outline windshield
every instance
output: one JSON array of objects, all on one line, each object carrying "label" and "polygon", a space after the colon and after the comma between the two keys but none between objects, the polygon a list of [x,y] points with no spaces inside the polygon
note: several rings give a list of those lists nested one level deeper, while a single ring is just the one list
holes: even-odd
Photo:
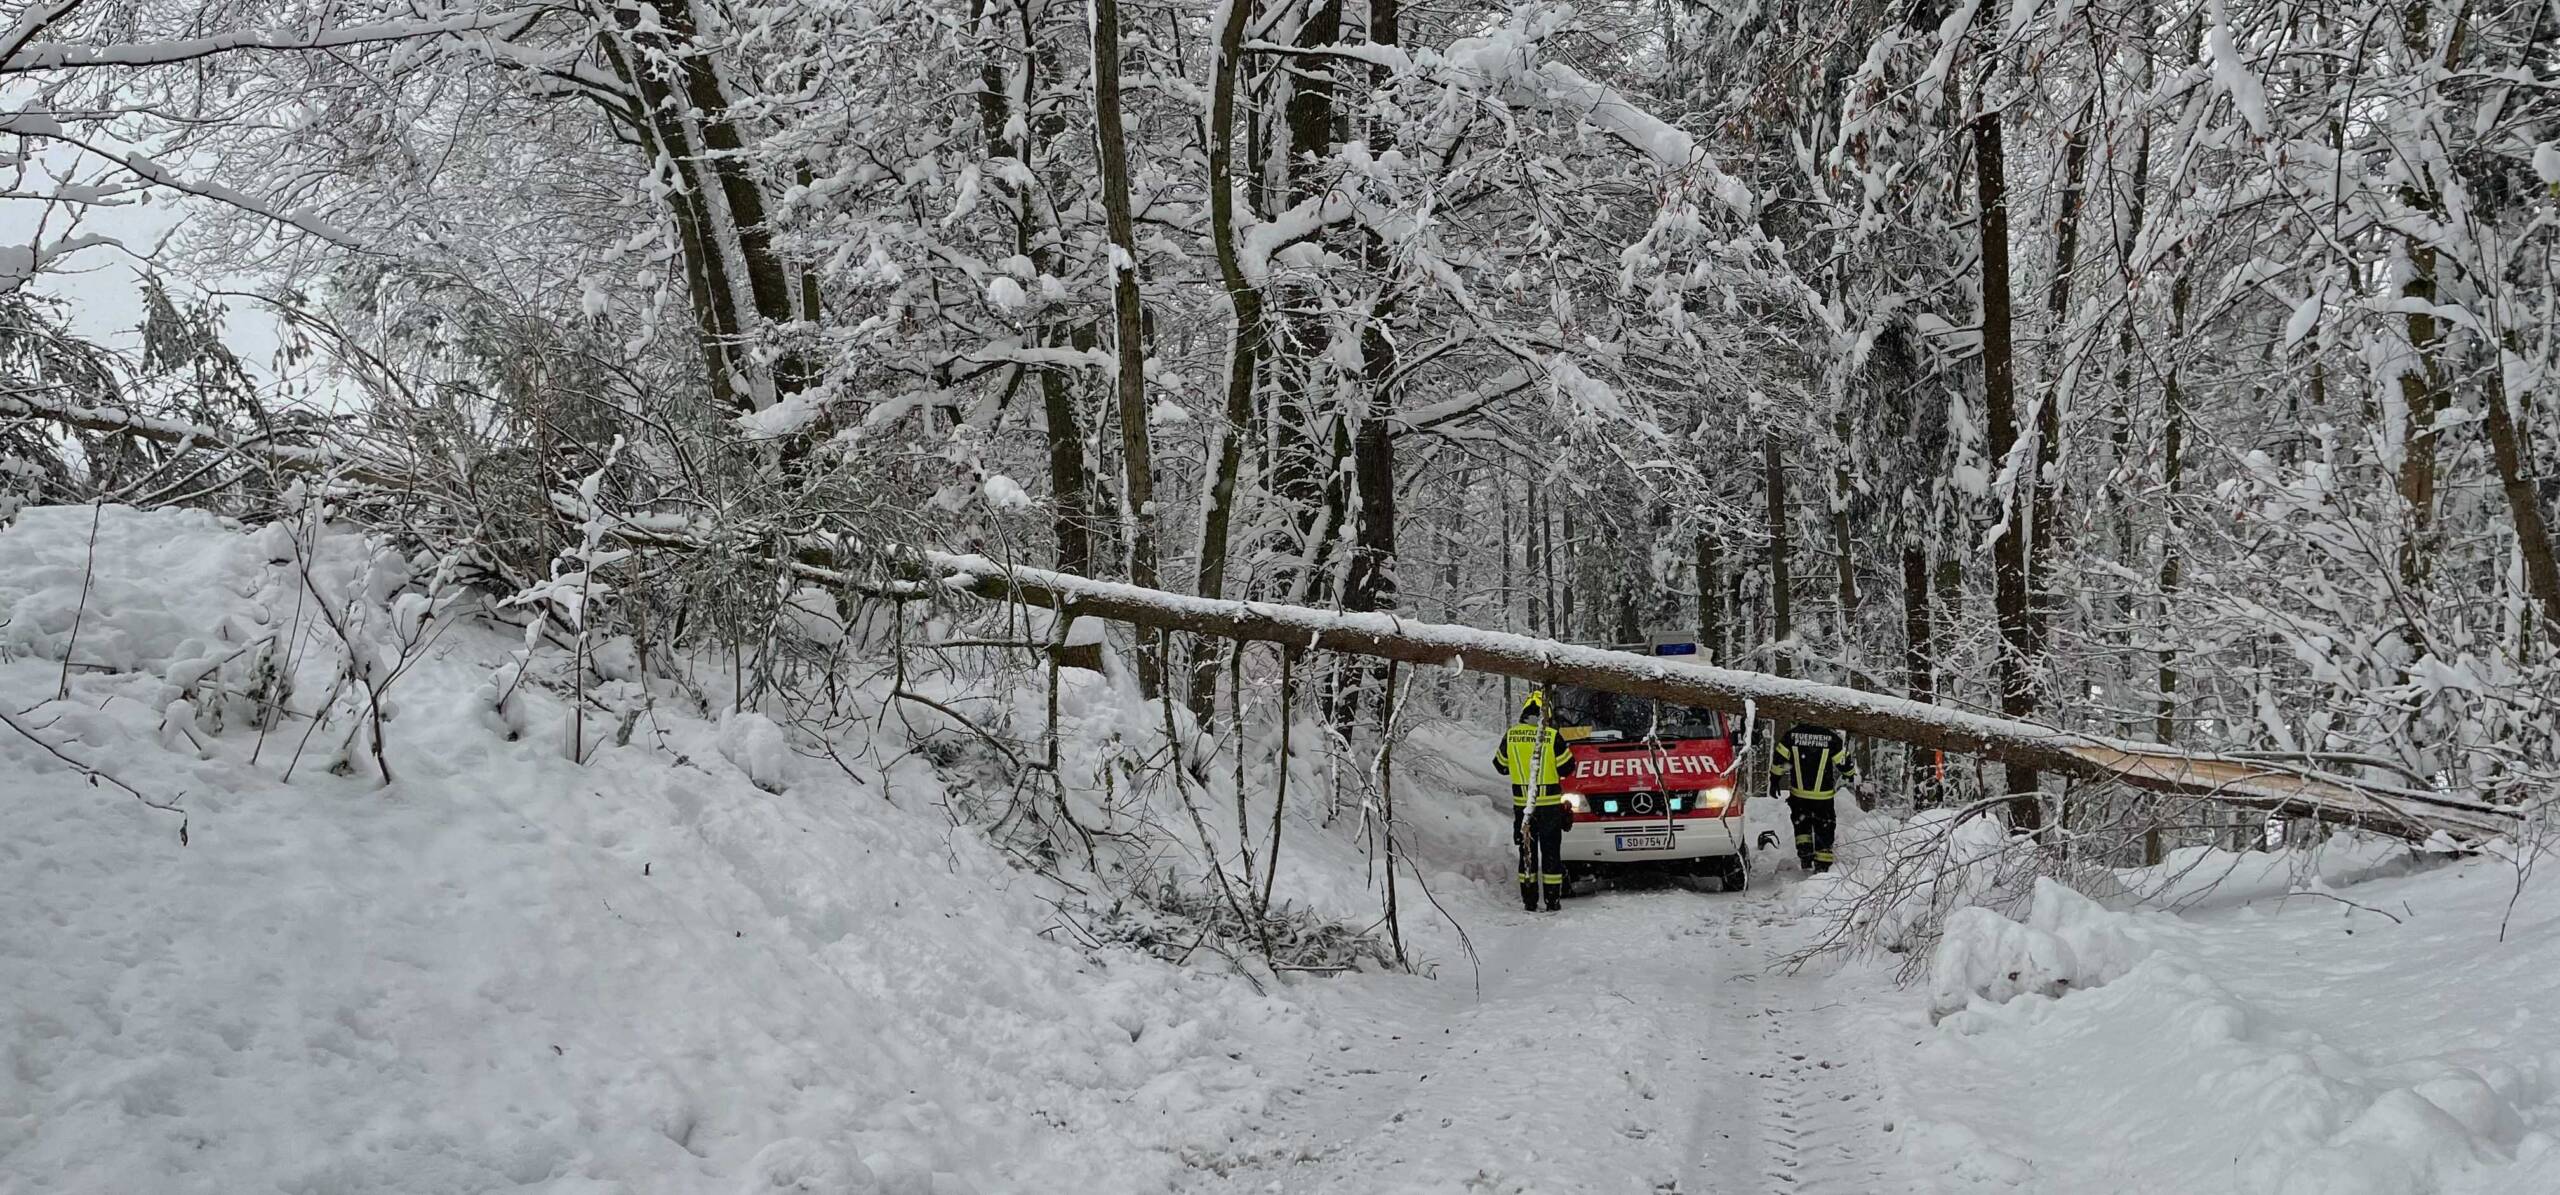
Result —
[{"label": "windshield", "polygon": [[1651,699],[1567,685],[1550,686],[1553,722],[1562,727],[1589,727],[1593,737],[1638,740],[1652,734],[1671,739],[1715,738],[1723,736],[1722,718],[1714,711],[1655,701]]}]

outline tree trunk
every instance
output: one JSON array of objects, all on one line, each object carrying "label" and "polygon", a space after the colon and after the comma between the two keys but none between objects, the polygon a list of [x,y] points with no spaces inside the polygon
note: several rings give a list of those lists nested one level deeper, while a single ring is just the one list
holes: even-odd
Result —
[{"label": "tree trunk", "polygon": [[[1304,600],[1321,601],[1330,595],[1327,561],[1338,523],[1342,493],[1335,421],[1327,416],[1328,394],[1319,377],[1325,366],[1317,349],[1331,333],[1323,317],[1311,310],[1284,315],[1278,335],[1267,344],[1277,391],[1272,430],[1271,492],[1290,514],[1304,573],[1292,581],[1291,590]],[[1335,60],[1325,56],[1294,59],[1284,76],[1290,89],[1282,112],[1288,141],[1280,153],[1288,174],[1287,197],[1293,202],[1320,194],[1327,184],[1312,168],[1328,156],[1334,145],[1336,110]],[[1295,45],[1327,48],[1342,39],[1342,0],[1316,0],[1296,30]],[[1288,302],[1296,291],[1281,295],[1281,311],[1304,305]]]},{"label": "tree trunk", "polygon": [[[2413,590],[2426,582],[2437,546],[2435,532],[2437,419],[2449,404],[2449,394],[2443,378],[2440,360],[2442,337],[2437,319],[2423,310],[2411,310],[2404,318],[2405,335],[2416,363],[2402,370],[2398,382],[2404,408],[2398,490],[2405,508],[2408,530],[2400,545],[2399,568],[2402,583]],[[2415,304],[2433,305],[2436,295],[2436,250],[2412,237],[2406,243],[2411,275],[2402,290],[2403,298]]]},{"label": "tree trunk", "polygon": [[1061,570],[1089,575],[1094,571],[1089,519],[1088,478],[1082,429],[1070,380],[1057,370],[1043,368],[1037,374],[1042,396],[1049,472],[1054,509],[1052,523]]},{"label": "tree trunk", "polygon": [[[1235,110],[1245,32],[1257,8],[1250,0],[1229,0],[1218,36],[1212,82],[1208,162],[1209,212],[1219,272],[1230,304],[1231,323],[1224,426],[1219,429],[1198,557],[1198,592],[1205,597],[1223,597],[1244,440],[1255,420],[1256,385],[1264,335],[1262,294],[1244,275],[1236,238],[1233,163]],[[1195,662],[1189,696],[1193,711],[1205,717],[1214,704],[1214,660]]]},{"label": "tree trunk", "polygon": [[[2402,238],[2410,272],[2401,292],[2405,302],[2404,335],[2414,363],[2401,369],[2398,384],[2404,408],[2398,488],[2407,519],[2407,532],[2399,548],[2401,582],[2412,590],[2426,583],[2439,544],[2435,526],[2437,480],[2437,419],[2450,405],[2450,389],[2442,362],[2444,329],[2431,311],[2438,296],[2438,254],[2434,245],[2413,234]],[[2404,48],[2412,65],[2424,66],[2430,58],[2429,0],[2409,0],[2403,11]],[[2424,163],[2412,163],[2413,179],[2401,187],[2400,200],[2409,207],[2442,218],[2442,196],[2426,176]],[[2462,32],[2459,19],[2445,51],[2444,69],[2451,71],[2458,61]],[[2430,90],[2420,102],[2431,102],[2436,98]]]},{"label": "tree trunk", "polygon": [[[1929,575],[1925,550],[1916,540],[1905,543],[1902,560],[1907,696],[1917,703],[1932,704],[1936,701],[1929,602]],[[1910,749],[1908,763],[1913,779],[1912,790],[1915,808],[1928,808],[1938,803],[1934,778],[1930,776],[1924,749],[1915,745]]]},{"label": "tree trunk", "polygon": [[1835,458],[1831,481],[1830,518],[1836,556],[1840,639],[1838,648],[1844,661],[1851,658],[1857,642],[1856,631],[1859,597],[1854,549],[1855,538],[1849,508],[1855,482],[1850,462],[1853,458],[1851,425],[1844,405],[1835,408],[1833,424]]},{"label": "tree trunk", "polygon": [[[744,281],[746,306],[735,321],[742,333],[793,320],[795,300],[787,267],[774,249],[760,185],[744,161],[745,139],[731,112],[729,100],[710,55],[698,36],[689,0],[650,0],[656,28],[644,29],[631,9],[620,17],[627,35],[652,44],[677,77],[669,83],[681,97],[682,108],[667,113],[664,119],[685,125],[698,143],[686,166],[700,188],[706,242],[724,251],[733,244],[738,258],[730,281]],[[747,387],[740,397],[756,409],[807,386],[807,369],[793,360],[768,373],[760,368],[747,375]]]},{"label": "tree trunk", "polygon": [[[2175,743],[2178,675],[2174,648],[2167,642],[2175,623],[2174,605],[2182,582],[2182,565],[2175,505],[2183,474],[2183,411],[2177,360],[2190,291],[2183,263],[2172,288],[2172,339],[2169,366],[2163,384],[2163,481],[2165,510],[2158,581],[2161,605],[2160,625],[2163,642],[2158,654],[2157,687],[2153,740],[2164,745]],[[2144,831],[2145,864],[2157,864],[2164,856],[2164,844],[2156,822]]]},{"label": "tree trunk", "polygon": [[[1157,557],[1151,452],[1145,379],[1144,323],[1121,104],[1118,0],[1092,0],[1094,105],[1107,230],[1113,258],[1117,412],[1122,448],[1122,510],[1129,579],[1134,586],[1157,588]],[[1162,641],[1150,641],[1142,630],[1138,647],[1137,674],[1142,694],[1152,699],[1163,690],[1164,676]]]},{"label": "tree trunk", "polygon": [[1701,650],[1710,662],[1727,663],[1727,657],[1723,581],[1722,543],[1716,536],[1702,531],[1695,536],[1695,568],[1698,593],[1698,633]]},{"label": "tree trunk", "polygon": [[2163,522],[2161,559],[2158,578],[2161,606],[2160,620],[2163,643],[2159,653],[2154,737],[2164,745],[2175,741],[2177,675],[2175,650],[2167,640],[2176,624],[2175,604],[2182,582],[2183,562],[2176,505],[2183,478],[2183,398],[2177,356],[2182,347],[2191,289],[2182,255],[2172,286],[2170,364],[2164,378],[2162,443],[2164,504],[2167,512]]},{"label": "tree trunk", "polygon": [[1791,588],[1787,502],[1783,449],[1776,433],[1764,433],[1764,472],[1769,558],[1772,673],[1783,678],[1792,675],[1789,641],[1792,637]]},{"label": "tree trunk", "polygon": [[[1061,569],[1090,575],[1095,569],[1091,524],[1095,509],[1076,384],[1067,371],[1043,366],[1033,375],[1040,391],[1051,499],[1051,524]],[[1059,120],[1030,110],[1043,58],[1031,6],[1015,5],[1021,49],[1019,90],[1024,102],[1018,106],[997,57],[1005,48],[990,29],[981,76],[980,123],[991,154],[1009,155],[1027,167],[1036,158],[1039,141],[1060,131]],[[1016,250],[1044,273],[1057,273],[1057,242],[1045,225],[1032,183],[1014,184],[998,178],[993,184],[1013,207]],[[1041,347],[1057,347],[1061,338],[1055,330],[1045,326],[1032,330]],[[1022,132],[1009,143],[1004,132],[1018,118]]]},{"label": "tree trunk", "polygon": [[[2052,614],[2050,575],[2062,522],[2058,461],[2066,370],[2062,359],[2072,308],[2072,284],[2077,264],[2080,214],[2088,147],[2087,109],[2067,137],[2063,155],[2064,175],[2056,211],[2056,252],[2048,300],[2054,348],[2048,352],[2050,373],[2044,399],[2039,405],[2028,476],[2022,479],[2029,515],[2025,540],[2026,604],[2020,657],[2031,678],[2049,643]],[[2032,714],[2032,701],[2017,713]],[[2068,808],[2059,808],[2060,817],[2068,819]]]},{"label": "tree trunk", "polygon": [[725,257],[711,237],[703,190],[695,181],[691,163],[697,160],[684,124],[675,118],[674,97],[664,79],[626,48],[625,36],[598,39],[609,64],[633,95],[632,121],[653,157],[653,164],[667,173],[665,200],[675,228],[712,400],[719,406],[742,411],[754,410],[752,399],[738,388],[742,365],[731,355],[740,338]]},{"label": "tree trunk", "polygon": [[[2133,477],[2133,429],[2136,421],[2135,356],[2140,344],[2137,335],[2138,298],[2147,271],[2137,270],[2135,259],[2147,213],[2151,132],[2147,122],[2139,129],[2130,180],[2124,230],[2118,241],[2118,267],[2128,295],[2119,327],[2114,387],[2118,421],[2111,437],[2110,470],[2106,485],[2108,505],[2116,530],[2117,565],[2130,569],[2135,561],[2137,540],[2130,493]],[[2112,600],[2121,646],[2131,648],[2136,599],[2129,587]],[[2147,87],[2152,75],[2148,37],[2141,41],[2139,77]],[[2139,680],[2129,665],[2121,680],[2121,700],[2128,704]],[[2143,29],[2150,27],[2151,6],[2141,7]],[[2134,733],[2128,721],[2122,733]],[[2135,658],[2129,649],[2125,658]]]},{"label": "tree trunk", "polygon": [[1527,623],[1532,634],[1551,635],[1553,631],[1549,614],[1548,590],[1549,586],[1544,541],[1545,511],[1534,475],[1525,487],[1524,548],[1524,581],[1530,584],[1527,599]]},{"label": "tree trunk", "polygon": [[[1499,555],[1501,607],[1500,629],[1514,633],[1520,625],[1514,620],[1519,611],[1517,585],[1520,567],[1514,563],[1520,523],[1515,517],[1507,485],[1498,469],[1494,474],[1494,489],[1499,500],[1501,541]],[[1505,678],[1503,684],[1503,711],[1515,708],[1512,678]]]},{"label": "tree trunk", "polygon": [[[1987,85],[1976,90],[1980,111],[1973,120],[1981,266],[1982,350],[1989,459],[1995,474],[2015,465],[2019,436],[2016,408],[2011,291],[2002,115],[1990,102]],[[2035,469],[2030,461],[2003,506],[2005,526],[1994,546],[1995,616],[2003,640],[1997,671],[2002,713],[2019,719],[2032,716],[2036,706],[2033,676],[2034,633],[2030,609],[2030,543]],[[2027,832],[2043,825],[2036,769],[2012,766],[2008,774],[2012,826]],[[1983,81],[1987,84],[1992,69],[1986,62]]]},{"label": "tree trunk", "polygon": [[[1361,328],[1362,393],[1367,398],[1355,430],[1352,454],[1358,505],[1354,552],[1346,578],[1344,608],[1356,611],[1390,610],[1395,607],[1398,584],[1395,572],[1396,534],[1395,465],[1390,386],[1398,365],[1396,342],[1389,332],[1396,310],[1392,273],[1392,250],[1372,229],[1362,237],[1362,262],[1378,291]],[[1399,0],[1369,0],[1367,41],[1390,48],[1398,44]],[[1372,153],[1385,153],[1394,146],[1391,132],[1382,123],[1372,128],[1369,140]],[[1385,92],[1392,75],[1385,67],[1373,67],[1372,88]]]},{"label": "tree trunk", "polygon": [[[2514,809],[2415,789],[2391,789],[2269,764],[2118,740],[1851,689],[1594,647],[1410,620],[1380,621],[1354,614],[1273,603],[1217,601],[999,564],[981,557],[924,552],[920,566],[982,597],[1189,634],[1255,641],[1522,678],[1537,683],[1565,683],[1739,714],[1749,707],[1767,722],[1817,722],[1861,735],[2000,759],[2011,765],[2171,792],[2243,808],[2320,809],[2326,817],[2356,820],[2391,833],[2418,836],[2438,827],[2477,838],[2517,832]],[[623,532],[637,542],[689,547],[688,542],[638,527]],[[849,576],[801,565],[796,574],[825,584],[853,584]]]},{"label": "tree trunk", "polygon": [[1558,579],[1554,608],[1557,636],[1572,637],[1578,633],[1577,612],[1587,607],[1579,588],[1582,546],[1575,533],[1575,505],[1569,502],[1557,515],[1556,536],[1562,540],[1564,556],[1560,566],[1556,559],[1556,540],[1552,539],[1547,544],[1550,568]]},{"label": "tree trunk", "polygon": [[2486,423],[2494,463],[2521,554],[2528,594],[2538,604],[2544,631],[2555,647],[2560,647],[2560,556],[2556,556],[2553,536],[2532,482],[2527,460],[2529,446],[2511,408],[2505,378],[2507,349],[2500,349],[2491,368]]}]

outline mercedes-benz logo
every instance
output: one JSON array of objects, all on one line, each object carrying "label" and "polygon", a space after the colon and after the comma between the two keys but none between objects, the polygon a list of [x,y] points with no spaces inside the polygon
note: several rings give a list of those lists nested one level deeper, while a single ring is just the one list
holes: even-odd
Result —
[{"label": "mercedes-benz logo", "polygon": [[1655,795],[1649,792],[1635,794],[1631,802],[1633,811],[1639,815],[1652,815],[1655,811]]}]

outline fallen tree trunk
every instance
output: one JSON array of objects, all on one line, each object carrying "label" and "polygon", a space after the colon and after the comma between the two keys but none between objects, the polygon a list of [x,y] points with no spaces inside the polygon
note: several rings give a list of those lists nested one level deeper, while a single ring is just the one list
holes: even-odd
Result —
[{"label": "fallen tree trunk", "polygon": [[[1776,723],[1809,721],[1875,737],[2230,806],[2344,822],[2416,840],[2444,832],[2473,842],[2522,830],[2520,811],[2452,795],[2338,777],[2275,763],[2097,736],[1879,694],[1769,675],[1453,625],[1409,621],[1387,613],[1346,613],[1299,606],[1198,597],[941,552],[867,551],[834,537],[808,537],[784,546],[771,536],[708,532],[681,519],[643,515],[611,519],[613,535],[678,550],[701,550],[721,541],[753,551],[789,551],[788,571],[809,580],[901,601],[941,590],[1144,627],[1240,641],[1258,641],[1638,695]],[[231,437],[206,427],[140,417],[120,410],[59,405],[28,395],[0,396],[0,415],[44,419],[97,432],[132,435],[198,450],[249,456],[281,470],[332,473],[345,480],[401,488],[400,474],[356,454]],[[893,563],[894,578],[828,565],[864,559]]]},{"label": "fallen tree trunk", "polygon": [[[1832,685],[1462,626],[1274,603],[1215,599],[1003,563],[979,555],[890,551],[818,535],[799,538],[785,567],[803,579],[888,598],[916,598],[933,589],[1161,631],[1284,645],[1650,697],[1770,723],[1812,722],[1874,737],[2229,806],[2348,824],[2420,842],[2441,832],[2467,842],[2518,834],[2523,824],[2518,810],[2451,795],[2339,777],[2277,763],[2110,738]],[[642,515],[617,521],[611,533],[633,542],[682,549],[709,549],[712,541],[680,518]],[[897,575],[882,577],[819,562],[866,560]],[[770,539],[747,535],[736,543],[772,550]]]},{"label": "fallen tree trunk", "polygon": [[950,590],[1166,631],[1325,650],[1421,665],[1495,673],[1541,683],[1566,683],[1696,706],[1766,722],[1814,722],[1857,733],[2157,792],[2188,795],[2225,805],[2340,821],[2415,840],[2441,831],[2473,841],[2520,831],[2518,811],[2455,796],[2341,778],[2278,764],[2114,739],[1835,686],[1461,626],[1258,602],[1215,600],[1003,564],[982,557],[927,552],[920,559]]}]

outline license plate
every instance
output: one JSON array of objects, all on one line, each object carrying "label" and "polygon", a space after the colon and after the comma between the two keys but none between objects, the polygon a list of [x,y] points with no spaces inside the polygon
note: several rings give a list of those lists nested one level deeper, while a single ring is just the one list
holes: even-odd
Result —
[{"label": "license plate", "polygon": [[1623,851],[1669,850],[1673,848],[1673,836],[1666,833],[1653,834],[1625,834],[1616,836],[1616,850]]}]

